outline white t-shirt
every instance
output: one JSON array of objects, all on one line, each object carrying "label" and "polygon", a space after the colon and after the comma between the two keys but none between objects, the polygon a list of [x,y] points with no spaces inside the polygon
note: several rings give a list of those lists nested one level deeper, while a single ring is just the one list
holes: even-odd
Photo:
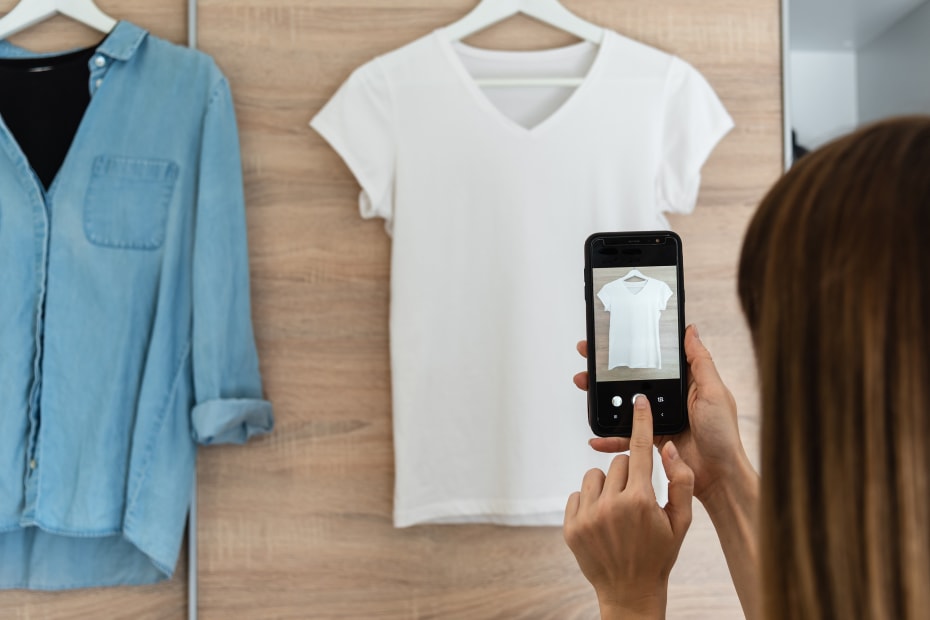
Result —
[{"label": "white t-shirt", "polygon": [[673,292],[665,282],[651,278],[625,280],[621,278],[603,286],[597,294],[610,316],[608,347],[608,370],[621,366],[632,368],[662,368],[660,332],[659,320]]},{"label": "white t-shirt", "polygon": [[[733,122],[702,76],[682,60],[607,30],[601,46],[583,42],[564,48],[532,52],[487,51],[449,42],[441,29],[359,67],[310,123],[346,161],[361,185],[361,216],[385,218],[392,235],[390,323],[395,464],[394,524],[480,521],[513,524],[561,524],[567,495],[578,489],[584,472],[610,459],[589,449],[584,394],[572,385],[571,376],[585,366],[574,346],[584,336],[583,241],[593,231],[667,228],[663,211],[688,212],[694,208],[702,163]],[[479,88],[470,71],[484,77],[577,74],[585,79],[577,89],[523,87],[506,91]]]}]

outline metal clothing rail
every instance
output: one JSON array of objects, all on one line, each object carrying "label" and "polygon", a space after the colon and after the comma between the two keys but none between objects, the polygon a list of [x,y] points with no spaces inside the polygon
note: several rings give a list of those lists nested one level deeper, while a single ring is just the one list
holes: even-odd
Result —
[{"label": "metal clothing rail", "polygon": [[[198,568],[197,523],[197,453],[195,449],[194,460],[194,469],[188,525],[188,620],[197,620],[198,612]],[[198,29],[197,14],[197,0],[188,0],[188,46],[192,49],[197,49],[197,33]]]},{"label": "metal clothing rail", "polygon": [[[198,577],[197,554],[197,486],[196,463],[196,452],[195,454],[195,466],[193,480],[188,526],[188,620],[196,620],[197,618]],[[194,2],[197,0],[188,0]]]}]

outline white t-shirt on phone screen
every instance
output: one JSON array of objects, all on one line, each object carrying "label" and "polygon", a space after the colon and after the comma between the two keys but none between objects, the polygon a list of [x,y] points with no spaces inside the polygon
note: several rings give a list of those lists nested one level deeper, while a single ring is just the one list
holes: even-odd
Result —
[{"label": "white t-shirt on phone screen", "polygon": [[[566,500],[589,467],[605,467],[610,458],[589,449],[584,394],[573,386],[570,377],[585,365],[575,352],[575,343],[584,337],[583,242],[591,232],[668,228],[663,212],[689,213],[695,206],[702,163],[733,122],[704,77],[683,60],[607,30],[601,46],[586,42],[551,50],[520,52],[482,50],[449,41],[441,29],[359,67],[310,123],[346,161],[361,186],[361,216],[384,218],[392,235],[390,324],[395,464],[394,525],[469,521],[547,525],[561,524]],[[569,74],[584,78],[577,88],[553,87],[481,88],[474,77],[561,77]]]},{"label": "white t-shirt on phone screen", "polygon": [[662,368],[660,329],[661,313],[667,308],[667,304],[673,293],[671,289],[665,282],[652,278],[647,278],[637,281],[620,279],[605,284],[596,295],[610,314],[608,345],[608,370],[622,366],[630,368]]}]

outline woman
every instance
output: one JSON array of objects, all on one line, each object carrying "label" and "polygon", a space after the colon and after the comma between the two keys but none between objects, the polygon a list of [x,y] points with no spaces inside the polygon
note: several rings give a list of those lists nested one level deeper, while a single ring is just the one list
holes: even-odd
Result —
[{"label": "woman", "polygon": [[[694,327],[687,329],[685,344],[689,365],[689,430],[672,438],[658,438],[671,484],[666,509],[634,497],[644,468],[632,455],[651,434],[651,419],[638,409],[633,439],[597,438],[591,445],[602,452],[631,448],[631,457],[619,456],[606,477],[590,471],[566,508],[565,536],[582,569],[597,590],[603,617],[663,617],[667,578],[690,520],[689,483],[693,471],[693,492],[711,515],[747,618],[921,618],[930,613],[930,277],[930,117],[908,117],[877,123],[829,144],[799,161],[768,193],[751,222],[743,246],[738,279],[739,293],[756,354],[761,393],[761,483],[751,468],[739,439],[735,407]],[[585,390],[588,376],[582,372],[574,380]]]}]

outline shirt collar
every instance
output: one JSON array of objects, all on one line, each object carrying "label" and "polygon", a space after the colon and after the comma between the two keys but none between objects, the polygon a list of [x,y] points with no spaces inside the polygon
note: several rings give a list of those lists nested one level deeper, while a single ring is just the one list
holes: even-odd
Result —
[{"label": "shirt collar", "polygon": [[[100,44],[96,47],[96,52],[116,60],[127,61],[132,57],[148,34],[147,31],[129,22],[119,21]],[[43,53],[34,52],[15,45],[5,40],[0,40],[0,58],[35,58],[56,56],[77,50],[72,50]]]},{"label": "shirt collar", "polygon": [[104,55],[117,60],[126,61],[132,57],[149,32],[129,22],[119,21],[113,29],[97,48],[97,52]]}]

